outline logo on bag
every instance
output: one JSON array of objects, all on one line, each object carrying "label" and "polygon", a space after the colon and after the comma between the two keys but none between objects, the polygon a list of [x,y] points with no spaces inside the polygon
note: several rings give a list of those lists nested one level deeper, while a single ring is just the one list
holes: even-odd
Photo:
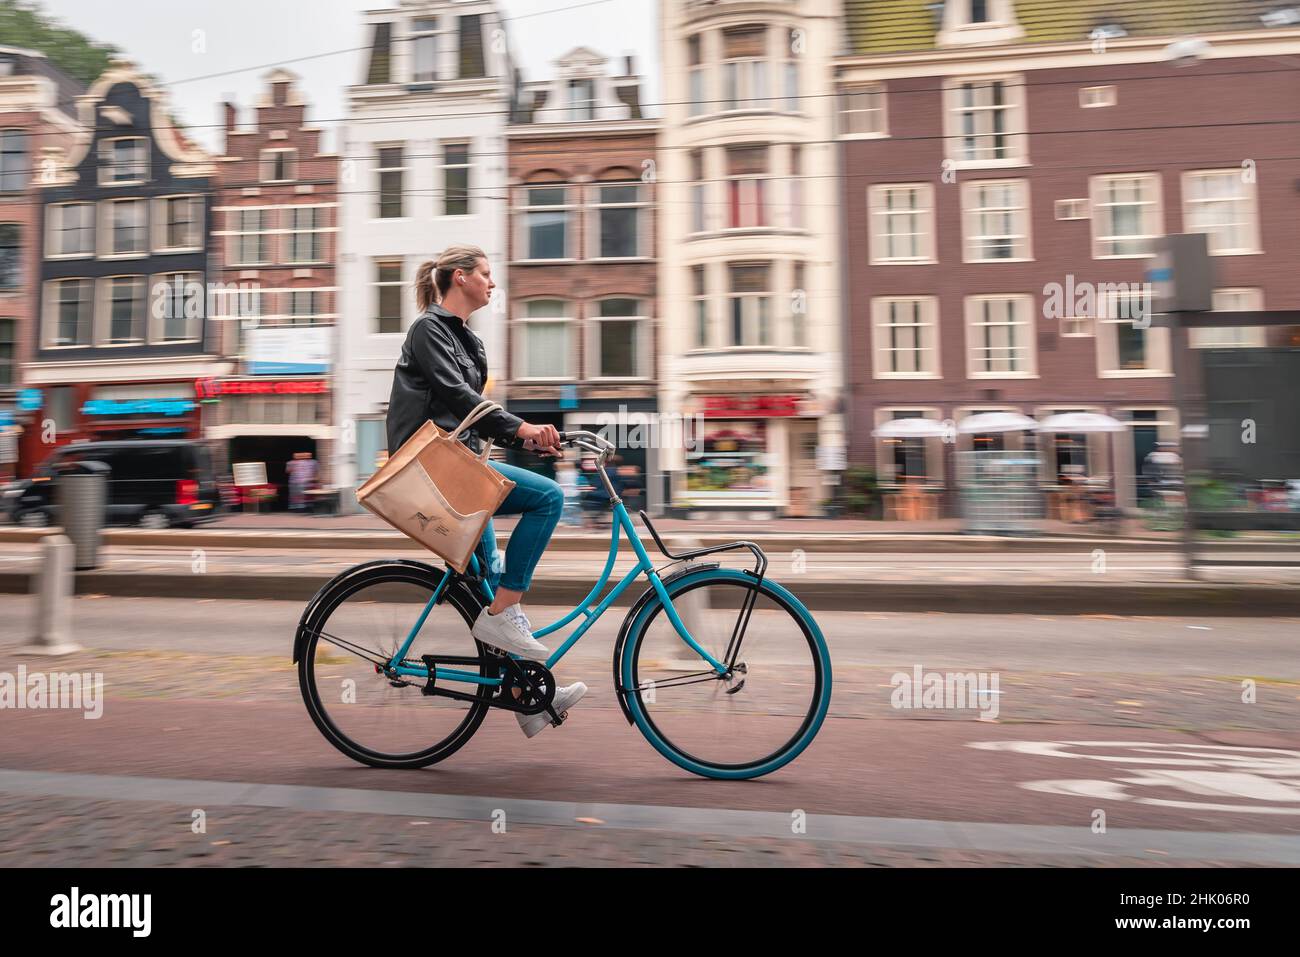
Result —
[{"label": "logo on bag", "polygon": [[[421,532],[427,532],[429,523],[434,520],[432,517],[426,516],[423,512],[417,511],[413,517],[420,522]],[[446,535],[450,532],[445,524],[439,522],[433,531],[437,534]]]}]

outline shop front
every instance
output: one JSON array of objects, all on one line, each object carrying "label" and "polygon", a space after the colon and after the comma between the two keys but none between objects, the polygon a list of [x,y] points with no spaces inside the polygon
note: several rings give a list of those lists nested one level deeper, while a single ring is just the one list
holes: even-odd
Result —
[{"label": "shop front", "polygon": [[[337,501],[326,501],[322,496],[332,496],[328,471],[331,453],[332,431],[330,424],[330,380],[322,377],[277,378],[251,377],[199,380],[195,392],[204,409],[205,435],[216,444],[219,471],[234,483],[236,476],[259,475],[256,485],[232,484],[233,505],[269,510],[284,510],[293,507],[336,509]],[[299,458],[314,460],[316,490],[301,500],[291,500],[289,463]]]}]

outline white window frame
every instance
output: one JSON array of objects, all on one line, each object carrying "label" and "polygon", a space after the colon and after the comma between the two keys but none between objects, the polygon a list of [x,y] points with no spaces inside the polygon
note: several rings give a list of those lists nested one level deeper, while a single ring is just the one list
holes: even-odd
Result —
[{"label": "white window frame", "polygon": [[[945,156],[953,169],[991,169],[1029,166],[1029,143],[1026,99],[1027,88],[1022,74],[1002,74],[955,77],[943,82],[943,115]],[[963,142],[966,138],[964,117],[967,112],[990,114],[995,108],[1003,113],[1003,134],[1007,155],[1003,157],[967,156]],[[1004,104],[998,107],[976,105],[969,108],[962,103],[964,88],[968,85],[983,87],[1001,82],[1005,99]],[[976,132],[976,152],[988,152],[977,144],[985,138],[994,136],[992,132]]]},{"label": "white window frame", "polygon": [[689,233],[695,235],[708,232],[713,218],[709,211],[709,196],[711,184],[707,177],[707,166],[708,150],[702,147],[698,149],[700,164],[699,175],[697,179],[694,168],[694,157],[688,157],[688,161],[692,163],[690,190],[690,212],[691,222]]},{"label": "white window frame", "polygon": [[1054,218],[1058,221],[1073,221],[1086,220],[1091,218],[1090,200],[1086,198],[1058,199],[1054,204]]},{"label": "white window frame", "polygon": [[[412,18],[409,22],[410,64],[410,82],[414,84],[432,84],[438,81],[440,37],[447,31],[438,28],[442,21],[440,17],[427,15]],[[418,74],[419,62],[419,55],[423,47],[432,48],[432,75],[423,77]],[[432,23],[432,28],[416,25]]]},{"label": "white window frame", "polygon": [[[96,321],[95,347],[108,349],[140,347],[148,342],[149,324],[149,301],[150,285],[148,276],[139,274],[124,274],[99,277],[96,283]],[[111,342],[113,293],[114,284],[120,280],[138,283],[140,291],[138,316],[133,316],[132,327],[141,333],[138,337],[118,342]]]},{"label": "white window frame", "polygon": [[[121,260],[145,258],[150,255],[150,229],[151,223],[149,199],[141,197],[132,197],[119,199],[102,200],[97,215],[99,226],[98,248],[100,252],[98,258],[104,260]],[[134,204],[140,209],[144,235],[141,247],[138,251],[128,252],[115,252],[115,209],[124,204]]]},{"label": "white window frame", "polygon": [[[872,379],[942,379],[939,320],[940,314],[938,298],[933,296],[884,296],[871,298],[870,311],[872,346]],[[922,360],[922,367],[915,371],[894,371],[891,356],[895,353],[918,354]],[[914,329],[915,346],[907,349],[892,346],[888,340],[889,330],[896,329]],[[893,323],[888,322],[894,307],[903,305],[913,307],[913,322]]]},{"label": "white window frame", "polygon": [[788,178],[788,206],[789,228],[803,230],[807,228],[807,221],[803,183],[803,154],[801,144],[792,143],[789,147],[790,172]]},{"label": "white window frame", "polygon": [[1079,89],[1079,106],[1083,109],[1093,109],[1111,107],[1117,105],[1117,87],[1113,85],[1085,86]]},{"label": "white window frame", "polygon": [[[588,122],[596,119],[598,98],[597,79],[593,77],[576,77],[568,77],[565,84],[566,101],[565,105],[569,122]],[[588,95],[581,98],[578,94],[584,90],[583,84]]]},{"label": "white window frame", "polygon": [[[726,263],[726,285],[725,340],[729,349],[769,349],[775,346],[774,295],[771,287],[774,281],[775,265],[771,260],[763,261],[730,261]],[[752,267],[761,266],[765,268],[768,286],[765,290],[738,292],[732,290],[732,267]],[[741,299],[741,311],[742,341],[736,341],[734,334],[733,303],[737,299]],[[766,341],[762,335],[764,312],[767,320]]]},{"label": "white window frame", "polygon": [[[1107,244],[1137,240],[1153,241],[1164,234],[1164,223],[1161,174],[1153,172],[1136,172],[1098,175],[1090,178],[1089,184],[1092,231],[1092,253],[1094,259],[1129,259],[1154,257],[1154,253],[1150,248],[1145,253],[1115,253],[1108,250]],[[1122,180],[1140,181],[1153,186],[1153,196],[1133,204],[1103,202],[1103,191],[1108,184]],[[1115,234],[1109,209],[1133,205],[1146,206],[1144,231],[1139,234],[1122,236]]]},{"label": "white window frame", "polygon": [[[515,245],[517,262],[571,262],[576,260],[573,254],[577,241],[576,236],[577,211],[579,204],[574,199],[580,187],[567,183],[535,183],[518,187],[521,204],[513,208],[516,227]],[[560,257],[532,257],[530,213],[549,213],[561,212],[564,216],[564,248]],[[532,191],[545,189],[562,189],[564,203],[558,204],[529,205],[528,199]]]},{"label": "white window frame", "polygon": [[[441,182],[438,191],[441,197],[441,211],[436,215],[457,218],[474,214],[476,205],[472,193],[473,173],[473,144],[471,139],[453,139],[439,142],[439,168],[441,172]],[[448,205],[450,198],[450,191],[447,187],[448,170],[464,169],[466,173],[465,194],[466,211],[462,213],[448,213]],[[450,163],[447,159],[447,149],[454,146],[464,146],[466,160],[462,163]]]},{"label": "white window frame", "polygon": [[[629,294],[624,295],[612,294],[591,301],[586,325],[587,379],[594,381],[623,382],[649,379],[652,366],[648,352],[650,337],[651,317],[645,314],[645,307],[648,301],[645,296]],[[600,366],[600,347],[604,326],[609,323],[634,323],[634,374],[630,376],[617,376],[603,375]],[[638,314],[631,316],[600,316],[600,308],[602,301],[630,299],[640,304]]]},{"label": "white window frame", "polygon": [[[964,322],[966,342],[966,365],[968,378],[981,380],[998,379],[1028,379],[1037,378],[1037,329],[1035,300],[1032,295],[1011,293],[1007,294],[987,294],[967,296],[964,301]],[[976,345],[979,334],[984,325],[979,322],[984,304],[991,302],[1020,303],[1020,320],[1009,324],[1025,332],[1023,339],[1018,336],[1017,354],[1022,355],[1024,360],[1022,367],[1013,371],[1003,370],[985,370],[977,359],[977,354],[984,351],[984,347]],[[1008,323],[994,322],[994,326],[1002,326]],[[1001,345],[993,349],[1005,349]]]},{"label": "white window frame", "polygon": [[[922,265],[935,263],[937,246],[934,186],[930,183],[885,183],[868,186],[867,206],[869,213],[869,264],[874,265]],[[917,254],[913,256],[894,256],[889,254],[892,240],[901,236],[914,236],[917,242]],[[914,211],[903,208],[890,208],[887,204],[890,194],[909,191],[918,198],[920,204]],[[889,231],[892,224],[901,218],[917,217],[920,232],[904,233]]]},{"label": "white window frame", "polygon": [[[1223,169],[1185,171],[1182,175],[1183,219],[1185,233],[1206,233],[1210,256],[1250,255],[1262,253],[1256,184],[1247,180],[1242,167]],[[1224,203],[1230,204],[1243,218],[1231,225],[1240,230],[1246,241],[1244,245],[1230,246],[1222,244],[1218,230],[1196,222],[1198,210]],[[1195,182],[1208,180],[1213,177],[1224,178],[1240,186],[1240,192],[1232,199],[1212,199],[1192,198]]]},{"label": "white window frame", "polygon": [[[276,207],[241,206],[243,207],[226,207],[225,212],[227,229],[221,233],[227,240],[226,264],[230,266],[250,267],[271,265],[276,259],[275,237],[277,230]],[[264,254],[263,258],[252,260],[245,260],[240,253],[243,238],[255,236],[263,237],[258,244]],[[258,225],[256,229],[244,229],[243,218],[245,213],[258,213]]]},{"label": "white window frame", "polygon": [[[993,180],[969,180],[962,183],[961,190],[963,229],[963,261],[967,263],[1033,262],[1032,235],[1032,195],[1029,179],[997,179]],[[1019,205],[1010,207],[977,206],[975,198],[984,187],[1013,187]],[[1011,212],[1013,220],[1012,231],[1008,236],[980,235],[983,216],[990,213],[995,215],[1001,212]],[[979,255],[980,242],[999,241],[1005,239],[1013,240],[1012,255],[1004,258]]]},{"label": "white window frame", "polygon": [[182,281],[183,294],[187,295],[190,283],[198,283],[202,289],[203,277],[202,273],[196,271],[176,270],[174,271],[156,273],[149,277],[148,295],[149,307],[146,319],[149,344],[172,344],[195,342],[201,340],[203,315],[207,308],[207,296],[205,291],[198,316],[183,316],[186,335],[179,338],[169,338],[165,337],[167,317],[155,315],[153,299],[155,290],[159,284],[165,284],[170,292],[174,289],[176,275],[184,277]]},{"label": "white window frame", "polygon": [[[705,51],[707,34],[702,31],[685,38],[687,49],[686,59],[688,82],[687,86],[689,103],[688,114],[691,119],[705,115],[716,110],[716,104],[708,103],[709,83],[709,72],[705,64],[706,60]],[[699,55],[699,62],[692,65],[692,40],[697,44],[696,49]]]},{"label": "white window frame", "polygon": [[[73,201],[47,205],[45,259],[50,260],[68,260],[93,258],[96,254],[97,245],[97,204],[92,201]],[[76,230],[84,236],[88,229],[89,248],[81,252],[67,253],[58,251],[62,237],[69,231],[64,226],[64,214],[67,208],[73,206],[89,210],[89,224],[78,226]]]},{"label": "white window frame", "polygon": [[[178,194],[158,197],[153,200],[153,220],[154,252],[167,254],[180,253],[203,252],[206,237],[205,206],[204,197],[197,194]],[[197,215],[191,221],[192,234],[191,238],[198,241],[184,245],[172,247],[166,244],[170,225],[168,219],[169,203],[175,200],[189,200],[192,214],[197,208]]]},{"label": "white window frame", "polygon": [[[612,262],[641,260],[649,257],[649,228],[650,206],[648,185],[638,180],[625,181],[597,181],[588,185],[591,198],[587,233],[589,249],[587,258],[595,261]],[[636,249],[631,256],[605,256],[601,248],[601,220],[604,209],[636,209]],[[630,202],[603,202],[602,191],[604,187],[630,187],[636,190],[636,199]]]},{"label": "white window frame", "polygon": [[[1188,330],[1188,347],[1196,349],[1263,348],[1268,346],[1267,326],[1254,327],[1194,328]],[[1228,314],[1235,312],[1264,310],[1264,289],[1256,287],[1226,287],[1213,289],[1213,311]],[[1226,308],[1227,297],[1241,297],[1247,300],[1244,308],[1234,309]]]},{"label": "white window frame", "polygon": [[[691,309],[691,351],[705,351],[715,348],[716,329],[709,289],[709,266],[703,263],[689,265],[689,282]],[[697,274],[701,280],[697,291],[696,278]],[[701,320],[703,320],[703,336],[701,336]]]},{"label": "white window frame", "polygon": [[[266,184],[291,183],[297,181],[297,148],[291,147],[262,148],[259,153],[259,182]],[[286,159],[284,172],[285,176],[275,177],[277,159],[282,156]]]},{"label": "white window frame", "polygon": [[[1132,318],[1118,315],[1117,300],[1110,295],[1099,295],[1097,299],[1096,340],[1098,378],[1159,378],[1173,376],[1170,329],[1151,325],[1137,327]],[[1118,327],[1122,325],[1134,325],[1143,335],[1146,366],[1140,369],[1119,369]]]},{"label": "white window frame", "polygon": [[[512,337],[512,345],[514,380],[521,382],[569,382],[577,380],[577,364],[575,360],[575,333],[577,321],[573,302],[556,296],[536,296],[520,302],[520,315],[513,319],[514,333]],[[527,327],[533,324],[563,325],[565,336],[565,375],[527,376],[523,374],[530,350]],[[527,314],[531,304],[537,302],[560,302],[564,311],[564,315],[553,317],[534,317]],[[520,331],[524,340],[521,348]]]},{"label": "white window frame", "polygon": [[[327,235],[335,231],[333,227],[319,223],[327,218],[323,211],[332,207],[327,205],[297,204],[281,207],[280,215],[284,222],[284,227],[281,231],[284,235],[283,262],[288,265],[314,265],[328,262],[329,251],[327,244]],[[319,255],[312,258],[298,259],[295,255],[295,239],[301,236],[320,237],[309,240],[310,245],[319,244]],[[311,210],[313,223],[310,228],[300,229],[296,227],[295,221],[297,212]]]},{"label": "white window frame", "polygon": [[[770,144],[734,144],[736,148],[748,148],[761,147],[764,152],[764,171],[759,173],[743,173],[733,174],[729,172],[730,163],[724,150],[726,194],[723,231],[734,231],[764,229],[772,228],[771,216],[772,192],[770,184],[773,179]],[[751,223],[730,224],[731,192],[734,187],[740,191],[738,203],[742,216],[747,208],[757,209],[759,222]],[[750,198],[745,198],[747,192]]]},{"label": "white window frame", "polygon": [[[78,349],[93,348],[95,344],[95,332],[94,323],[96,292],[96,285],[94,277],[82,276],[47,280],[44,284],[43,297],[43,313],[42,348],[47,349]],[[78,317],[79,331],[84,331],[83,341],[67,344],[57,344],[60,302],[58,292],[59,286],[73,282],[84,283],[88,294],[81,302],[81,312],[85,314]]]},{"label": "white window frame", "polygon": [[[28,130],[22,128],[0,127],[0,185],[4,182],[5,175],[22,174],[22,184],[18,189],[1,191],[10,195],[20,194],[26,190],[31,183],[34,166],[32,154],[32,137]],[[23,147],[21,151],[5,152],[3,148],[5,137],[15,135],[21,142]],[[6,169],[3,164],[6,157],[20,156],[19,167]]]},{"label": "white window frame", "polygon": [[[370,262],[370,276],[369,283],[374,307],[369,318],[376,324],[369,328],[370,334],[376,336],[396,336],[405,334],[407,326],[406,319],[406,297],[403,293],[405,265],[401,257],[374,257]],[[379,321],[383,318],[380,314],[380,305],[382,301],[381,289],[396,287],[398,291],[398,329],[394,331],[381,331],[378,327]],[[380,281],[379,276],[379,268],[385,265],[398,265],[398,278],[394,280]]]},{"label": "white window frame", "polygon": [[781,68],[780,83],[782,88],[780,104],[783,111],[789,113],[802,113],[800,90],[802,85],[800,81],[800,63],[804,58],[794,53],[793,46],[795,30],[803,28],[785,27],[786,41],[784,55],[781,59]]},{"label": "white window frame", "polygon": [[0,297],[6,297],[22,293],[26,285],[25,266],[25,260],[28,243],[25,242],[26,235],[30,230],[25,223],[8,221],[0,222],[0,229],[7,227],[12,228],[15,244],[12,248],[16,251],[15,268],[15,281],[13,285],[9,286],[0,285]]},{"label": "white window frame", "polygon": [[[387,222],[404,220],[409,216],[406,174],[408,168],[408,153],[404,142],[382,142],[373,144],[375,168],[375,206],[373,210],[373,219]],[[385,173],[398,173],[400,185],[398,192],[400,208],[398,216],[383,216],[383,181]],[[382,152],[395,149],[401,152],[401,166],[382,166]]]},{"label": "white window frame", "polygon": [[[138,185],[148,182],[150,177],[151,159],[151,145],[148,137],[135,135],[100,139],[98,145],[98,185],[112,187]],[[115,179],[112,174],[117,171],[118,165],[113,156],[113,144],[126,141],[135,141],[142,144],[143,156],[137,160],[141,175],[130,179]]]},{"label": "white window frame", "polygon": [[[838,92],[836,118],[839,139],[874,139],[889,137],[887,93],[883,82],[856,86]],[[849,104],[862,102],[854,98],[868,96],[871,106],[863,107]],[[868,118],[867,129],[856,129],[858,116]]]},{"label": "white window frame", "polygon": [[[752,22],[735,25],[747,27],[761,26],[763,30],[763,53],[757,56],[751,55],[736,57],[725,57],[725,33],[720,38],[723,44],[723,55],[719,59],[723,84],[721,102],[721,112],[762,111],[776,111],[770,100],[770,65],[769,36],[772,24],[765,22]],[[730,94],[733,84],[735,94],[734,99]]]}]

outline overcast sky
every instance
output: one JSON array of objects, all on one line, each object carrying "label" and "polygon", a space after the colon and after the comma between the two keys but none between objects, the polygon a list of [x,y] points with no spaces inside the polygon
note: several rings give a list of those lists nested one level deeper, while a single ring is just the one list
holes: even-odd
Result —
[{"label": "overcast sky", "polygon": [[[308,121],[327,129],[326,148],[337,149],[336,127],[345,114],[344,87],[359,81],[367,38],[359,11],[396,6],[383,0],[40,0],[48,13],[96,41],[112,43],[167,85],[176,114],[185,122],[194,138],[210,149],[219,149],[220,102],[232,98],[241,106],[241,122],[251,118],[251,106],[262,87],[261,77],[272,64],[314,56],[284,65],[300,75],[309,106]],[[507,24],[511,45],[525,80],[543,79],[553,75],[552,61],[577,45],[588,46],[615,60],[631,52],[644,79],[642,103],[659,102],[656,6],[650,0],[496,0],[507,18],[520,18]],[[206,52],[195,52],[195,30],[201,30]]]}]

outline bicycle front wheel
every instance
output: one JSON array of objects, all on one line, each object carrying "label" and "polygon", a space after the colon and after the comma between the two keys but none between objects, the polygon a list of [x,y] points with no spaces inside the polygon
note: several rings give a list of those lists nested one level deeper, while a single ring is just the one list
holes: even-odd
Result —
[{"label": "bicycle front wheel", "polygon": [[[376,666],[389,661],[418,623],[444,571],[395,562],[347,576],[322,597],[317,610],[306,624],[308,639],[299,661],[299,686],[312,719],[329,742],[354,760],[380,768],[424,767],[448,757],[466,743],[484,719],[494,686],[451,680],[440,685],[474,695],[473,702],[423,694],[421,678],[390,679]],[[471,634],[474,610],[449,597],[430,611],[404,658],[405,664],[422,667],[421,655],[480,657],[485,653]],[[487,664],[449,666],[480,678],[493,676]]]},{"label": "bicycle front wheel", "polygon": [[657,751],[682,768],[710,778],[751,778],[770,773],[791,761],[811,743],[829,710],[832,671],[824,638],[808,610],[781,585],[764,579],[755,592],[755,578],[741,571],[722,568],[687,575],[666,585],[677,613],[696,642],[716,660],[736,667],[727,677],[720,677],[679,635],[657,596],[636,614],[623,648],[621,666],[623,694],[636,724]]}]

